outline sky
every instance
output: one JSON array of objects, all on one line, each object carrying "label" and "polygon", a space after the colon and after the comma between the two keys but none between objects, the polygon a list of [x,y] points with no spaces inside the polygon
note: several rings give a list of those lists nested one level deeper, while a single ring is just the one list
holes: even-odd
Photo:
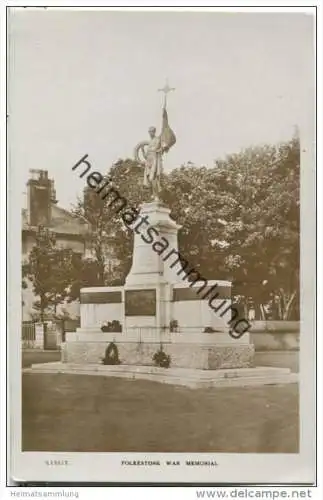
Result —
[{"label": "sky", "polygon": [[[71,168],[86,153],[93,169],[104,173],[119,158],[132,157],[136,143],[148,138],[148,127],[154,124],[160,132],[162,96],[157,90],[164,85],[166,78],[176,90],[168,96],[169,122],[177,137],[177,142],[165,159],[165,171],[190,161],[198,165],[212,166],[215,160],[250,146],[266,143],[275,143],[290,139],[297,125],[302,131],[302,123],[307,113],[308,98],[313,95],[313,17],[302,13],[275,13],[117,12],[100,10],[34,9],[10,9],[8,24],[8,133],[9,171],[14,173],[15,183],[11,182],[12,196],[26,192],[29,169],[46,169],[55,183],[59,205],[68,208],[82,192],[84,182]],[[25,205],[25,194],[21,199]]]}]

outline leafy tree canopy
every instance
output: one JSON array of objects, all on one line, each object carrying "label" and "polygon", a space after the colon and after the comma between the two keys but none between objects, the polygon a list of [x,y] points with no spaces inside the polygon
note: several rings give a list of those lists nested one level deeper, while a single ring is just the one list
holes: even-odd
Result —
[{"label": "leafy tree canopy", "polygon": [[40,228],[36,238],[36,242],[29,255],[28,260],[22,267],[23,289],[27,286],[26,280],[29,280],[32,284],[34,295],[39,298],[33,304],[35,309],[39,311],[41,321],[45,320],[45,314],[52,312],[55,315],[57,306],[67,300],[74,300],[70,295],[70,288],[75,281],[81,267],[82,263],[81,255],[74,252],[70,249],[57,248],[54,236]]},{"label": "leafy tree canopy", "polygon": [[[295,298],[299,285],[299,180],[300,146],[298,137],[276,146],[270,145],[249,148],[241,152],[216,161],[212,168],[200,167],[189,164],[178,167],[163,177],[162,199],[171,209],[172,216],[182,227],[179,233],[179,250],[195,269],[208,279],[228,279],[233,280],[239,293],[252,296],[257,300],[263,300],[261,293],[267,296],[271,290],[281,294],[284,305],[285,315]],[[89,197],[79,202],[77,210],[91,222],[93,229],[92,237],[99,274],[100,283],[112,284],[116,278],[122,282],[130,269],[133,237],[132,233],[124,224],[118,213],[89,188]],[[149,193],[142,185],[143,169],[131,159],[118,161],[109,171],[114,186],[127,201],[127,207],[139,208],[141,202],[149,199]],[[110,246],[119,263],[113,272],[107,274],[105,249]],[[267,283],[262,289],[261,283]]]}]

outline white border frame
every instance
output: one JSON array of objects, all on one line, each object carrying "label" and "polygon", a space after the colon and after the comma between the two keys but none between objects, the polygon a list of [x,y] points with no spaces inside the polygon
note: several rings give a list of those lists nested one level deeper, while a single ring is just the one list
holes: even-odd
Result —
[{"label": "white border frame", "polygon": [[[130,459],[133,455],[137,459],[163,459],[163,454],[90,453],[90,461],[87,453],[35,453],[19,451],[20,441],[20,395],[21,391],[20,364],[20,312],[13,309],[10,324],[8,394],[11,398],[9,427],[17,433],[13,443],[11,471],[10,475],[18,480],[69,481],[78,481],[82,478],[88,481],[113,481],[176,482],[187,481],[201,483],[229,482],[240,483],[270,483],[286,482],[294,484],[313,482],[313,445],[315,441],[315,430],[312,426],[314,415],[308,411],[313,407],[315,372],[309,365],[306,375],[302,375],[300,389],[302,433],[301,440],[304,454],[301,459],[297,455],[223,454],[209,454],[209,459],[217,460],[219,464],[218,469],[189,469],[189,479],[186,467],[163,471],[146,468],[120,468],[120,459]],[[315,249],[315,226],[308,221],[314,221],[315,213],[315,196],[313,192],[314,170],[307,170],[305,174],[302,166],[302,238],[301,251],[306,260],[306,270],[303,262],[302,282],[311,295],[307,299],[303,330],[313,331],[315,320],[313,284],[316,275],[314,255]],[[20,206],[14,206],[14,197],[8,201],[8,219],[10,231],[8,235],[8,246],[10,250],[8,262],[9,278],[9,305],[17,303],[15,299],[18,292],[20,304],[20,267],[14,264],[20,260],[20,248],[17,249],[17,243],[20,239]],[[222,2],[226,6],[217,8],[209,6],[209,10],[226,11],[306,12],[313,14],[313,7],[287,2],[287,6],[274,5],[268,8],[263,1],[256,8],[245,5],[237,7],[228,2]],[[301,363],[303,367],[314,359],[315,341],[302,335],[301,342]],[[302,165],[312,165],[315,154],[313,142],[315,132],[313,123],[306,123],[305,129],[311,128],[306,141],[307,151],[302,159]],[[67,474],[57,469],[49,469],[43,461],[54,457],[69,458],[72,464]],[[94,8],[86,6],[84,2],[61,2],[47,1],[47,6],[80,8],[90,10]],[[6,7],[16,7],[18,2],[6,1],[1,6],[1,25],[2,29]],[[318,47],[322,45],[322,16],[318,15]],[[2,334],[1,341],[1,368],[5,368],[5,341]],[[5,251],[1,251],[1,275],[5,276]],[[1,149],[1,176],[6,161],[3,147]],[[318,89],[322,90],[321,64],[318,68]],[[14,193],[14,176],[8,179],[9,192]],[[321,335],[318,335],[317,351],[321,356],[322,350]],[[322,401],[318,399],[319,413],[318,423],[322,421]],[[4,218],[4,196],[1,196],[1,223]],[[314,103],[309,103],[310,109],[309,116],[310,122],[314,115]],[[320,359],[318,359],[318,376],[321,383],[322,373]],[[1,65],[5,56],[5,46],[1,43]],[[318,95],[317,109],[322,110],[322,98]],[[4,96],[4,82],[1,78],[1,103]],[[37,5],[41,6],[41,2],[24,2],[25,6]],[[137,8],[136,10],[157,10],[151,6]],[[186,10],[198,11],[202,8],[185,6]],[[189,454],[189,459],[200,457],[202,454]],[[319,113],[319,131],[322,132],[321,113]],[[320,168],[318,170],[318,186],[322,180]],[[321,165],[321,147],[318,153],[318,165]],[[185,454],[171,454],[175,457],[181,455],[181,460],[185,459]],[[322,389],[319,384],[317,393],[320,398]],[[19,331],[19,338],[13,340],[13,335]],[[97,6],[106,6],[105,2],[97,2]],[[5,323],[1,329],[2,333],[6,331]],[[121,4],[112,10],[120,10]],[[134,7],[122,7],[133,11]],[[302,130],[301,126],[301,136],[302,142],[304,137]],[[303,190],[307,191],[305,202]],[[3,400],[0,408],[6,407]],[[182,9],[185,5],[171,9]],[[106,477],[109,469],[111,477]],[[5,71],[1,71],[1,75],[5,76]],[[259,474],[254,474],[256,467]],[[5,396],[4,389],[0,395]],[[321,323],[319,318],[318,332]],[[322,470],[320,462],[318,470]],[[3,374],[1,382],[5,381]],[[203,454],[205,460],[208,454]],[[1,307],[4,312],[2,299]],[[5,122],[1,121],[2,128]],[[4,316],[2,311],[1,322]]]}]

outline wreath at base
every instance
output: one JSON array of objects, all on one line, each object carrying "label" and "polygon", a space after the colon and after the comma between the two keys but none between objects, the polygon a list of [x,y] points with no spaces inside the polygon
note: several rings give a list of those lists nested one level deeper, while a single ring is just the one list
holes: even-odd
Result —
[{"label": "wreath at base", "polygon": [[156,352],[153,356],[153,360],[156,366],[162,367],[165,368],[169,368],[171,360],[170,355],[167,355],[161,348],[160,350]]},{"label": "wreath at base", "polygon": [[118,348],[114,342],[111,342],[106,349],[104,358],[102,358],[102,363],[105,365],[119,365],[120,363]]}]

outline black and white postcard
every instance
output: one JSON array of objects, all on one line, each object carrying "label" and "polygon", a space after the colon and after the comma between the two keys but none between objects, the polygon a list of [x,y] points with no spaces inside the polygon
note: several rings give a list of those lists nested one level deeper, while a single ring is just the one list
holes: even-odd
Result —
[{"label": "black and white postcard", "polygon": [[315,140],[315,9],[217,8],[202,9],[74,7],[8,7],[7,17],[8,306],[8,336],[10,427],[10,477],[18,482],[198,483],[221,484],[267,483],[312,484],[315,480],[316,277]]}]

